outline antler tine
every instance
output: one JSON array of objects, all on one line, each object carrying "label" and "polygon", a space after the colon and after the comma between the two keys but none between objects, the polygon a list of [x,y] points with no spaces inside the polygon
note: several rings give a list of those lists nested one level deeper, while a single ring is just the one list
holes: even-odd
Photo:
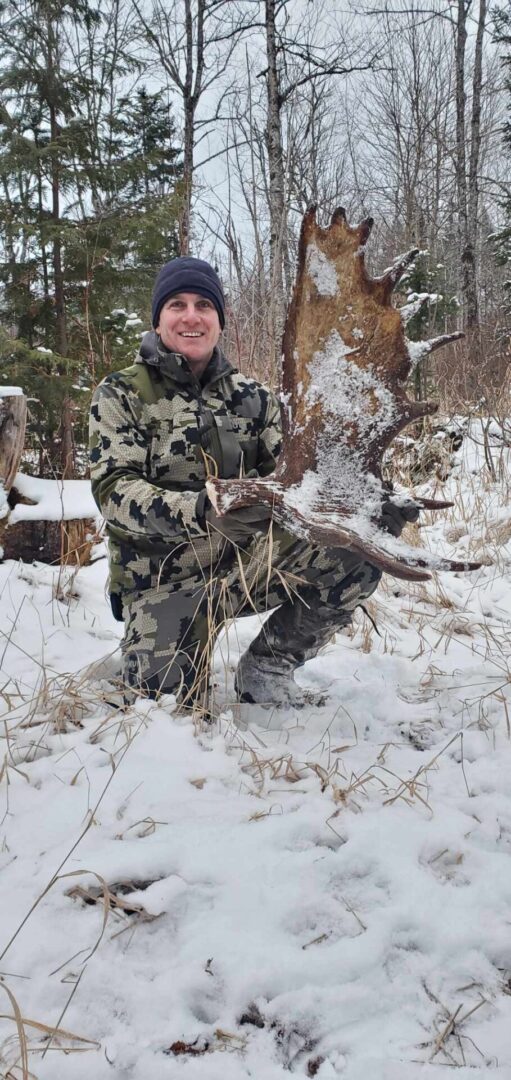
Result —
[{"label": "antler tine", "polygon": [[406,338],[406,343],[409,357],[411,364],[411,370],[414,370],[425,357],[448,344],[461,339],[465,336],[463,331],[457,331],[450,334],[444,334],[432,339],[424,341],[412,341]]},{"label": "antler tine", "polygon": [[457,331],[452,333],[440,335],[435,338],[429,340],[422,343],[424,345],[426,354],[430,354],[446,345],[458,340],[462,339],[466,336],[463,331]]},{"label": "antler tine", "polygon": [[420,499],[416,500],[423,509],[430,510],[436,510],[445,509],[453,507],[455,503],[451,501],[431,499],[429,498],[421,497]]},{"label": "antler tine", "polygon": [[361,222],[358,227],[359,235],[359,239],[361,246],[364,246],[369,238],[371,232],[374,224],[374,220],[372,217],[368,217]]},{"label": "antler tine", "polygon": [[345,209],[342,207],[337,207],[334,211],[331,217],[331,224],[332,226],[340,222],[346,223],[347,222]]},{"label": "antler tine", "polygon": [[407,424],[423,418],[427,416],[432,415],[438,411],[439,406],[439,402],[419,401],[412,400],[408,402],[403,410],[403,422],[402,426],[406,426]]},{"label": "antler tine", "polygon": [[419,248],[414,248],[399,256],[395,263],[390,267],[378,278],[374,280],[375,291],[381,303],[389,303],[391,294],[406,271],[419,253]]},{"label": "antler tine", "polygon": [[346,212],[343,206],[339,206],[334,211],[331,217],[330,224],[330,228],[340,224],[347,228],[348,232],[356,236],[358,233],[358,241],[361,246],[365,245],[369,237],[374,223],[374,219],[370,217],[364,219],[356,227],[350,227],[347,222]]}]

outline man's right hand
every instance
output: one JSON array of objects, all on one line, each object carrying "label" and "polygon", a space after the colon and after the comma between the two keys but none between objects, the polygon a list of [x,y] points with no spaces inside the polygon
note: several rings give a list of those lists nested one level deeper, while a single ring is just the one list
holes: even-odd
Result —
[{"label": "man's right hand", "polygon": [[243,546],[253,539],[255,534],[267,532],[272,515],[270,507],[260,504],[254,504],[229,512],[222,516],[218,516],[211,505],[206,507],[205,514],[205,521],[213,529],[219,532],[231,542]]}]

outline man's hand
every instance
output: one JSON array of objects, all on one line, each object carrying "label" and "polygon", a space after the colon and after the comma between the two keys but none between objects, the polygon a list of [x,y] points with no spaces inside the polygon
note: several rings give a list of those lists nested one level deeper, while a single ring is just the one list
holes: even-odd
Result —
[{"label": "man's hand", "polygon": [[419,516],[420,509],[413,500],[403,498],[399,503],[390,499],[385,500],[382,504],[380,519],[379,523],[380,527],[398,539],[403,529],[407,523],[416,522]]},{"label": "man's hand", "polygon": [[205,513],[205,520],[207,524],[224,536],[232,543],[244,546],[258,533],[267,532],[271,518],[271,509],[267,506],[260,504],[255,504],[229,512],[223,516],[217,515],[211,505],[207,506]]}]

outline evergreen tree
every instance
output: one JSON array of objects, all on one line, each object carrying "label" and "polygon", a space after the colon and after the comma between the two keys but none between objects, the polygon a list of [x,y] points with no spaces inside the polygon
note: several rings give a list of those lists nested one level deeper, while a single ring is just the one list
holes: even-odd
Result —
[{"label": "evergreen tree", "polygon": [[182,170],[178,161],[179,151],[174,144],[175,125],[163,91],[149,95],[143,86],[131,98],[120,98],[115,114],[110,117],[100,137],[109,144],[107,164],[100,171],[95,167],[92,152],[84,164],[85,175],[94,169],[95,176],[88,176],[90,187],[93,181],[97,192],[96,205],[77,225],[68,247],[69,298],[76,326],[89,336],[92,325],[98,357],[102,351],[98,335],[105,331],[104,318],[121,305],[148,318],[150,293],[155,274],[162,264],[178,252],[177,219],[179,204],[179,180]]},{"label": "evergreen tree", "polygon": [[[415,312],[407,324],[407,336],[413,341],[419,341],[446,332],[446,321],[449,317],[458,314],[459,302],[456,296],[449,296],[445,264],[432,262],[428,251],[420,251],[401,281],[400,289],[405,292],[407,305]],[[414,371],[413,378],[415,397],[419,400],[427,399],[430,395],[428,387],[429,375],[427,364],[424,360]]]},{"label": "evergreen tree", "polygon": [[133,312],[148,313],[150,291],[155,269],[177,252],[178,189],[180,172],[172,115],[163,93],[149,94],[143,87],[133,95],[125,94],[130,73],[139,74],[128,27],[119,28],[119,0],[100,0],[98,9],[85,0],[5,0],[0,6],[0,44],[4,45],[0,67],[0,283],[3,287],[0,303],[0,379],[5,383],[19,382],[32,400],[30,435],[45,471],[70,476],[74,458],[73,429],[78,442],[83,441],[91,388],[112,364],[126,363],[132,353],[136,333]]}]

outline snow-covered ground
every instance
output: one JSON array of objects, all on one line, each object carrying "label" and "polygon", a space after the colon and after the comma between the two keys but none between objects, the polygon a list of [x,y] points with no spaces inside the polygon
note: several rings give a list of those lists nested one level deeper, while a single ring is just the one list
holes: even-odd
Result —
[{"label": "snow-covered ground", "polygon": [[421,541],[458,558],[482,556],[487,564],[474,574],[443,574],[417,587],[388,578],[369,607],[379,633],[364,614],[300,672],[301,683],[329,692],[326,707],[289,718],[283,730],[235,729],[228,706],[236,658],[259,627],[256,618],[239,621],[219,643],[215,664],[223,716],[211,729],[176,711],[171,700],[141,701],[126,714],[108,705],[108,674],[117,668],[119,627],[112,619],[104,595],[106,559],[74,573],[40,565],[0,564],[1,877],[0,978],[4,1008],[0,1026],[0,1075],[45,1080],[180,1080],[282,1080],[289,1074],[348,1080],[438,1080],[454,1067],[460,1080],[511,1076],[511,512],[508,502],[509,468],[497,432],[492,447],[499,479],[491,482],[480,445],[466,439],[453,474],[441,492],[455,496],[455,508],[421,531]]}]

